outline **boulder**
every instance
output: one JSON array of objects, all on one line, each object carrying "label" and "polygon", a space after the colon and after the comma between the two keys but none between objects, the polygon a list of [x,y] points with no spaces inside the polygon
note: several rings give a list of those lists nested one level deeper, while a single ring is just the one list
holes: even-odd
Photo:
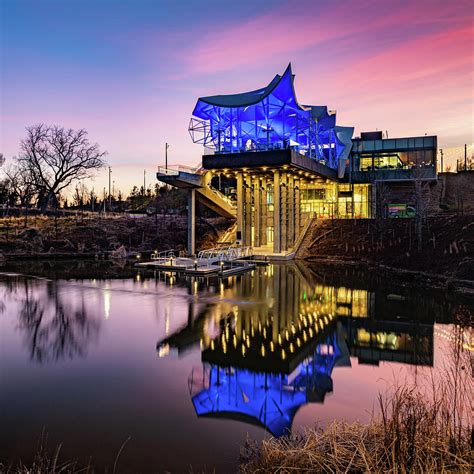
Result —
[{"label": "boulder", "polygon": [[124,246],[122,245],[110,253],[110,258],[115,259],[126,259],[128,255],[128,253]]}]

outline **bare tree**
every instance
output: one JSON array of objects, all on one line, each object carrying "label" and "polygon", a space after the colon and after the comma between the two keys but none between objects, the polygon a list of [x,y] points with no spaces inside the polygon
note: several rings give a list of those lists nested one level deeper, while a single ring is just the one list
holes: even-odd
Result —
[{"label": "bare tree", "polygon": [[384,220],[388,215],[388,206],[391,201],[392,195],[391,189],[388,184],[382,181],[375,181],[376,191],[376,217],[379,221],[380,219]]},{"label": "bare tree", "polygon": [[421,252],[423,245],[423,225],[427,215],[429,206],[430,196],[429,184],[425,178],[426,176],[422,167],[417,166],[413,170],[412,174],[414,182],[413,199],[416,213],[415,214],[415,229],[417,240],[417,250]]},{"label": "bare tree", "polygon": [[75,190],[73,196],[73,204],[77,207],[83,208],[87,201],[89,194],[88,187],[82,182],[77,185],[76,184]]},{"label": "bare tree", "polygon": [[5,168],[4,172],[7,178],[7,183],[9,196],[9,200],[13,206],[17,201],[22,206],[30,205],[36,193],[36,190],[32,183],[30,178],[28,175],[28,170],[26,170],[18,164],[13,165]]},{"label": "bare tree", "polygon": [[3,153],[0,153],[0,167],[4,164],[5,160]]},{"label": "bare tree", "polygon": [[59,193],[76,181],[89,178],[99,169],[105,165],[105,152],[100,151],[99,145],[90,143],[87,136],[87,132],[83,129],[77,131],[56,126],[47,126],[43,124],[27,127],[27,136],[21,143],[21,153],[18,161],[21,167],[26,170],[30,183],[37,189],[39,206],[44,209],[53,204],[57,205]]}]

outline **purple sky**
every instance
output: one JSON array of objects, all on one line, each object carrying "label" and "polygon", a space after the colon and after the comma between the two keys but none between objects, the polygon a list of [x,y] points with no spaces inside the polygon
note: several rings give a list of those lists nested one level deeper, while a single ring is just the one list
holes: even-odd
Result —
[{"label": "purple sky", "polygon": [[[448,148],[473,142],[473,1],[386,1],[360,0],[329,2],[316,0],[296,1],[241,0],[233,3],[218,1],[120,1],[105,0],[59,1],[2,0],[0,4],[1,32],[1,123],[0,150],[9,159],[16,155],[26,126],[40,122],[87,129],[91,138],[108,151],[116,186],[126,190],[143,182],[143,169],[147,169],[147,179],[151,181],[157,165],[164,161],[164,141],[171,143],[169,162],[193,165],[199,162],[202,149],[191,142],[187,129],[190,116],[198,96],[240,92],[264,86],[291,61],[296,78],[296,91],[300,102],[327,106],[338,111],[338,124],[356,126],[356,132],[378,129],[387,130],[390,136],[437,134],[440,147]],[[105,184],[106,175],[103,171],[94,184],[98,190]]]}]

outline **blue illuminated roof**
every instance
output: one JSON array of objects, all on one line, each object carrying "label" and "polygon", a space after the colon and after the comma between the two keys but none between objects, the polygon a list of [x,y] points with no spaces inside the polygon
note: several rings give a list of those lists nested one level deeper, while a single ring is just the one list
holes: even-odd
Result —
[{"label": "blue illuminated roof", "polygon": [[266,87],[244,93],[203,97],[198,100],[191,119],[189,129],[193,141],[215,150],[219,153],[237,153],[247,151],[258,151],[291,148],[334,169],[343,170],[352,145],[351,139],[353,131],[351,127],[336,127],[336,113],[328,110],[326,106],[318,106],[302,105],[298,103],[294,88],[294,78],[290,64],[282,75],[277,75]]}]

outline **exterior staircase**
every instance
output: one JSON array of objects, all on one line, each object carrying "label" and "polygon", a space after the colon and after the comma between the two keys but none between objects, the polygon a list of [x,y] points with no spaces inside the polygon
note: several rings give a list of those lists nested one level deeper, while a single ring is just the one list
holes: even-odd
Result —
[{"label": "exterior staircase", "polygon": [[223,194],[210,186],[210,180],[211,176],[209,172],[203,172],[202,169],[183,166],[171,166],[167,168],[158,167],[157,179],[162,182],[179,188],[196,190],[196,197],[200,202],[214,211],[223,217],[235,219],[237,213],[235,204]]}]

